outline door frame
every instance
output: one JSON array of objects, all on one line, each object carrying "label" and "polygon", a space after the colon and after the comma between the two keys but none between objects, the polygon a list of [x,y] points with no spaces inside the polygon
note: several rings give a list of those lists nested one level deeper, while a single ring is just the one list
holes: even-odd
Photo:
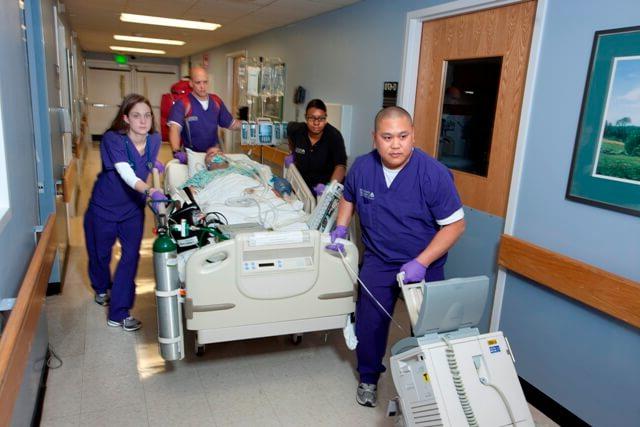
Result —
[{"label": "door frame", "polygon": [[[521,2],[521,0],[457,0],[448,3],[418,10],[407,13],[403,57],[398,105],[405,109],[413,116],[415,104],[423,23],[427,21],[495,8]],[[529,123],[533,106],[533,95],[535,91],[535,84],[539,66],[540,54],[548,0],[537,0],[529,57],[514,157],[513,166],[503,233],[509,235],[513,235],[517,206],[517,202],[520,191],[525,152],[529,129]],[[502,305],[507,274],[506,270],[499,266],[497,276],[490,322],[490,332],[499,330]]]}]

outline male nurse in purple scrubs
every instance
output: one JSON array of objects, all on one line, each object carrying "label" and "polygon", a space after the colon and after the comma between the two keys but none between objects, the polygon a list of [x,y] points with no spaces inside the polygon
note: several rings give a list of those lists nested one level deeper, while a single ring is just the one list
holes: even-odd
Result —
[{"label": "male nurse in purple scrubs", "polygon": [[[447,252],[464,232],[465,226],[463,207],[450,172],[445,166],[414,146],[414,129],[410,113],[399,107],[388,107],[377,113],[373,135],[375,150],[356,159],[345,180],[343,197],[340,202],[336,229],[331,233],[332,242],[347,235],[347,229],[354,211],[358,213],[365,250],[359,277],[385,309],[392,314],[400,290],[395,277],[400,271],[405,273],[404,283],[443,280]],[[366,292],[360,292],[356,305],[357,367],[360,378],[356,398],[360,405],[374,407],[377,402],[377,383],[380,375],[386,369],[382,362],[386,349],[390,320]]]},{"label": "male nurse in purple scrubs", "polygon": [[235,120],[222,101],[217,95],[208,92],[209,79],[206,70],[200,67],[193,67],[190,72],[190,85],[194,91],[175,102],[171,109],[167,121],[169,128],[169,138],[174,157],[184,164],[188,163],[186,153],[182,150],[182,146],[197,152],[206,152],[208,148],[218,145],[218,126],[234,130],[240,128],[241,123]]}]

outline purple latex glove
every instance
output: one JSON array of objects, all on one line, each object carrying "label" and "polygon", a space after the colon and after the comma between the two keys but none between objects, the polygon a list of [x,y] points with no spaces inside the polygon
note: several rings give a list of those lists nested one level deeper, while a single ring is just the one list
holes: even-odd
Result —
[{"label": "purple latex glove", "polygon": [[294,163],[294,155],[293,153],[288,155],[284,158],[284,163],[285,167],[289,167],[290,165]]},{"label": "purple latex glove", "polygon": [[313,191],[315,192],[316,196],[321,196],[323,193],[325,189],[325,184],[320,183],[313,187]]},{"label": "purple latex glove", "polygon": [[187,156],[186,152],[181,151],[177,151],[173,154],[175,159],[178,159],[181,164],[187,164]]},{"label": "purple latex glove", "polygon": [[158,211],[158,205],[167,199],[165,195],[162,191],[155,189],[150,193],[150,197],[152,201],[151,205],[153,210],[156,212]]},{"label": "purple latex glove", "polygon": [[163,163],[158,160],[156,160],[154,164],[154,168],[156,168],[160,174],[163,174],[165,170],[165,167]]},{"label": "purple latex glove", "polygon": [[326,249],[336,252],[345,252],[344,246],[342,243],[338,243],[334,242],[339,238],[342,239],[346,239],[348,232],[347,226],[338,225],[330,234],[332,243],[326,246]]},{"label": "purple latex glove", "polygon": [[348,228],[345,226],[341,225],[337,225],[334,230],[330,233],[331,238],[331,242],[334,243],[336,239],[340,238],[342,239],[346,239],[348,232]]},{"label": "purple latex glove", "polygon": [[415,259],[404,264],[400,269],[400,271],[405,273],[404,283],[414,283],[419,282],[424,279],[426,272],[426,267],[419,262]]}]

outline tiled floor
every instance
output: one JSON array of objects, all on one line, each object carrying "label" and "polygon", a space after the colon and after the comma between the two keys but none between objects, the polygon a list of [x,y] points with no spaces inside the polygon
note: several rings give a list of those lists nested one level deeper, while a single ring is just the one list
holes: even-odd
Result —
[{"label": "tiled floor", "polygon": [[[141,258],[137,281],[137,298],[133,315],[143,321],[143,328],[134,334],[106,326],[105,309],[94,303],[87,275],[87,260],[83,240],[81,215],[72,219],[70,256],[63,294],[47,298],[47,312],[51,345],[64,363],[60,369],[50,369],[42,419],[43,426],[233,426],[386,426],[394,424],[385,416],[386,403],[395,393],[390,375],[384,375],[380,383],[379,406],[374,409],[360,407],[355,401],[356,377],[354,373],[355,357],[345,346],[341,331],[305,334],[301,345],[293,345],[287,337],[276,337],[208,345],[204,357],[196,357],[189,351],[185,359],[176,363],[165,362],[159,357],[156,340],[156,321],[151,247],[153,238],[150,232],[153,219],[148,211],[146,232],[141,251]],[[88,151],[78,212],[84,212],[92,183],[99,168],[99,154],[95,146]],[[555,425],[532,407],[537,426]],[[388,341],[393,344],[405,334],[395,328]],[[399,304],[396,316],[405,324],[409,323],[406,314]],[[163,146],[162,156],[166,160],[171,152]],[[193,339],[187,334],[187,346],[192,349]]]}]

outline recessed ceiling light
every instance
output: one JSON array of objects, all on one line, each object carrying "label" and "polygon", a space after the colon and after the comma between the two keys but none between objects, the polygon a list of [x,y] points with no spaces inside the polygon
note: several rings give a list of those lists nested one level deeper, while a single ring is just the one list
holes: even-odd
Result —
[{"label": "recessed ceiling light", "polygon": [[196,21],[185,20],[151,16],[121,13],[120,20],[124,22],[128,22],[145,24],[194,29],[213,31],[221,26],[219,24]]},{"label": "recessed ceiling light", "polygon": [[138,48],[130,47],[114,46],[110,46],[110,49],[115,51],[132,52],[140,53],[161,54],[165,54],[167,53],[163,50],[150,49]]},{"label": "recessed ceiling light", "polygon": [[174,45],[181,46],[185,44],[185,41],[165,39],[153,38],[135,36],[117,35],[113,35],[115,40],[136,42],[145,43],[161,44],[170,45]]}]

